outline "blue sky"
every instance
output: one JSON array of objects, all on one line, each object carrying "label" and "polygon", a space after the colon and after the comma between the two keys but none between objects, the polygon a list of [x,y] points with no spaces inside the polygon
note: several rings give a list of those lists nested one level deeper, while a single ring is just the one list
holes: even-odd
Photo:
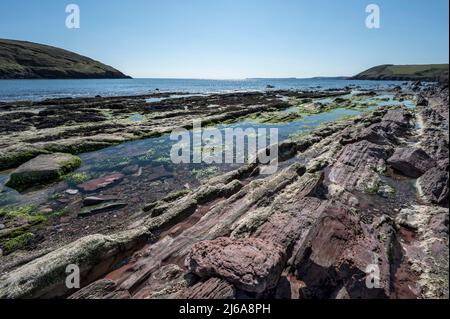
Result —
[{"label": "blue sky", "polygon": [[[449,0],[211,0],[74,0],[70,1],[54,0],[39,1],[19,0],[0,0],[0,38],[27,40],[57,46],[83,54],[113,66],[134,77],[220,78],[273,77],[300,77],[352,75],[377,64],[448,63]],[[70,3],[79,4],[81,11],[81,29],[67,29],[65,25],[65,6]],[[381,11],[381,29],[368,29],[365,25],[366,14],[365,9],[369,3],[379,4]]]}]

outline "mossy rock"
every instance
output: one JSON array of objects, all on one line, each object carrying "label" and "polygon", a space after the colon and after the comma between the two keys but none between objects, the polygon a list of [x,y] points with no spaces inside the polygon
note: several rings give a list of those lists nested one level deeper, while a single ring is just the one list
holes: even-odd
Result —
[{"label": "mossy rock", "polygon": [[34,234],[27,232],[10,239],[4,243],[3,247],[6,253],[9,253],[15,250],[23,248],[30,243],[30,241],[34,238]]},{"label": "mossy rock", "polygon": [[[29,205],[27,206],[9,206],[0,208],[0,217],[2,217],[5,224],[11,226],[20,225],[20,227],[11,228],[9,233],[7,231],[8,229],[2,231],[3,236],[0,231],[0,238],[5,237],[15,237],[23,233],[32,226],[38,225],[47,222],[48,218],[43,213],[37,212],[34,206]],[[7,233],[7,236],[3,235]]]},{"label": "mossy rock", "polygon": [[60,153],[56,153],[52,154],[48,154],[40,155],[33,159],[23,164],[12,173],[9,180],[5,185],[19,191],[23,191],[33,186],[49,183],[60,179],[65,175],[77,169],[81,164],[81,159],[78,157],[70,154]]}]

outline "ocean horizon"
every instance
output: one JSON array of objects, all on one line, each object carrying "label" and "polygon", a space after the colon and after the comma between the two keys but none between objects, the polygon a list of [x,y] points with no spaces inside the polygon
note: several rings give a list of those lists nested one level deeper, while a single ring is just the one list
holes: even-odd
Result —
[{"label": "ocean horizon", "polygon": [[171,78],[144,78],[122,79],[60,79],[0,80],[0,101],[6,102],[17,101],[37,101],[47,99],[77,97],[112,96],[143,95],[158,92],[175,92],[197,94],[227,93],[245,91],[263,91],[268,89],[297,90],[322,89],[335,89],[347,87],[352,87],[362,89],[382,89],[397,85],[405,81],[381,81],[353,80],[341,77],[316,77],[312,78],[258,78],[236,79],[193,79]]}]

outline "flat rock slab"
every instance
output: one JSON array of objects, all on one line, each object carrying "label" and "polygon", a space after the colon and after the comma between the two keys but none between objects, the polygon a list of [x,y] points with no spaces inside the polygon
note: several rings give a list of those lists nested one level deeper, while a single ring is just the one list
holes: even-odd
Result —
[{"label": "flat rock slab", "polygon": [[100,204],[83,208],[78,214],[79,217],[84,217],[109,211],[122,208],[126,206],[127,206],[127,204],[123,202],[108,202]]},{"label": "flat rock slab", "polygon": [[123,179],[124,175],[125,174],[117,173],[110,175],[106,176],[96,179],[94,179],[78,185],[76,186],[85,192],[93,192],[107,187]]},{"label": "flat rock slab", "polygon": [[209,241],[204,241],[194,244],[186,259],[186,265],[190,271],[204,278],[217,277],[222,278],[235,285],[236,287],[245,291],[260,293],[275,287],[283,269],[285,261],[285,256],[283,250],[279,245],[263,240],[257,238],[237,239],[232,239],[224,237]]},{"label": "flat rock slab", "polygon": [[88,196],[90,197],[86,197],[83,201],[83,205],[86,206],[92,206],[101,204],[118,200],[118,198],[112,197],[106,197]]},{"label": "flat rock slab", "polygon": [[36,185],[48,183],[59,179],[64,175],[76,169],[81,165],[81,161],[79,157],[70,154],[60,153],[55,153],[53,154],[48,154],[40,155],[18,167],[11,175],[9,180],[6,185],[17,190],[21,191]]}]

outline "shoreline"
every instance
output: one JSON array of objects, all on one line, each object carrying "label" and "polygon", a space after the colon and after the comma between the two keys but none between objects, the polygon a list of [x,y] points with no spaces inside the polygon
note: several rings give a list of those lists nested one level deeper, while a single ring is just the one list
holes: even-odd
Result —
[{"label": "shoreline", "polygon": [[[258,167],[248,165],[236,170],[219,174],[185,193],[170,194],[146,203],[142,210],[126,215],[126,223],[119,225],[130,230],[99,235],[95,232],[50,253],[38,250],[32,261],[23,261],[3,273],[5,297],[18,297],[18,288],[9,278],[25,276],[42,263],[51,265],[43,276],[55,276],[67,259],[66,253],[85,258],[89,269],[109,269],[83,278],[86,284],[93,283],[76,293],[73,298],[92,297],[94,292],[99,297],[142,298],[167,296],[171,298],[197,296],[205,289],[219,294],[223,287],[228,287],[234,297],[244,294],[258,298],[259,289],[220,279],[217,283],[214,274],[194,283],[184,282],[182,277],[195,270],[183,262],[185,257],[194,253],[197,241],[209,243],[207,239],[231,238],[234,245],[238,239],[255,237],[279,244],[296,261],[288,267],[283,265],[286,272],[291,266],[296,269],[294,273],[289,272],[280,278],[289,278],[310,272],[308,261],[297,252],[295,259],[291,247],[315,248],[310,243],[320,229],[340,232],[332,226],[318,227],[326,218],[345,218],[355,227],[373,227],[384,218],[383,229],[385,236],[402,223],[393,211],[402,211],[402,203],[424,207],[419,213],[424,214],[443,206],[417,201],[410,184],[384,168],[374,172],[365,168],[379,161],[386,163],[393,151],[404,147],[403,139],[414,141],[414,134],[428,146],[430,139],[438,143],[442,137],[431,136],[429,129],[416,132],[413,125],[408,125],[410,117],[419,111],[426,120],[430,116],[420,107],[415,110],[394,106],[383,107],[368,114],[330,124],[281,143],[281,156],[285,161],[282,170],[273,176],[258,178]],[[229,114],[234,121],[256,114],[280,121],[278,112],[293,105],[277,99],[278,93],[243,93],[183,98],[178,101],[165,100],[151,104],[154,112],[161,112],[158,125],[172,111],[180,112],[176,105],[190,103],[190,111],[200,112],[194,105],[202,105],[203,109],[214,99],[221,101],[218,105],[223,121]],[[164,275],[169,271],[178,274],[173,281],[164,283],[168,287],[180,287],[168,294],[157,290],[155,283],[146,280],[151,273]],[[44,293],[49,287],[33,286],[21,296],[40,297],[52,297]],[[264,197],[272,198],[277,207],[287,211],[295,219],[286,224],[282,223],[283,217]],[[346,156],[356,156],[358,165],[355,171],[345,173]],[[295,101],[312,98],[299,92],[281,91]],[[316,92],[312,99],[319,100],[328,94],[336,99],[348,92],[324,92],[322,96]],[[103,242],[109,242],[108,254],[96,261],[90,259],[90,255],[103,254]],[[403,279],[411,285],[418,280],[406,267]],[[316,102],[310,112],[321,114],[328,109]],[[397,261],[381,256],[384,265],[399,262],[398,267],[405,267],[405,261]],[[350,240],[337,247],[360,247],[361,243]],[[125,108],[138,106],[134,98],[126,98]],[[394,92],[399,100],[414,94],[409,92]],[[378,247],[385,245],[369,235],[367,241]],[[356,145],[369,145],[376,153],[367,153]],[[88,218],[98,220],[113,213],[106,212]],[[364,212],[366,206],[373,211],[372,221]],[[393,282],[394,287],[400,291],[404,289],[401,283]],[[249,238],[238,245],[255,245]],[[369,292],[358,290],[346,293],[361,295]],[[432,154],[433,149],[425,149],[441,162],[440,154]],[[412,292],[405,290],[398,296],[409,297]],[[351,180],[361,180],[362,184],[355,188]],[[119,116],[126,114],[121,106],[115,114]],[[160,257],[167,264],[161,268],[157,262]],[[302,200],[293,202],[289,199],[293,194]],[[291,287],[303,285],[289,279]],[[63,288],[55,280],[55,292]],[[172,125],[178,116],[168,116]],[[237,209],[248,200],[247,209]],[[304,113],[307,104],[300,103],[300,108]],[[69,219],[73,222],[83,223],[83,219]],[[308,217],[311,208],[318,214]],[[304,229],[307,219],[313,226]],[[280,287],[277,294],[289,293]],[[324,289],[311,282],[307,286]],[[359,98],[358,103],[363,103],[368,96]],[[124,262],[125,266],[115,268],[115,264]],[[106,284],[110,287],[105,291],[99,288]],[[377,213],[375,207],[387,206]],[[424,120],[425,128],[433,124]],[[338,210],[329,208],[336,202]],[[65,291],[60,296],[67,296],[72,293]],[[422,193],[430,187],[421,186]],[[299,227],[291,229],[286,225],[295,225]],[[329,298],[317,292],[319,298]],[[32,283],[39,279],[28,278]],[[264,293],[275,294],[270,289]],[[101,98],[108,105],[108,98]],[[188,114],[181,114],[185,121]],[[390,295],[385,289],[381,294]],[[393,276],[383,272],[382,276]],[[323,255],[333,260],[333,256]],[[245,110],[239,107],[246,104]],[[149,255],[153,258],[140,257]],[[391,139],[391,135],[399,138]]]}]

